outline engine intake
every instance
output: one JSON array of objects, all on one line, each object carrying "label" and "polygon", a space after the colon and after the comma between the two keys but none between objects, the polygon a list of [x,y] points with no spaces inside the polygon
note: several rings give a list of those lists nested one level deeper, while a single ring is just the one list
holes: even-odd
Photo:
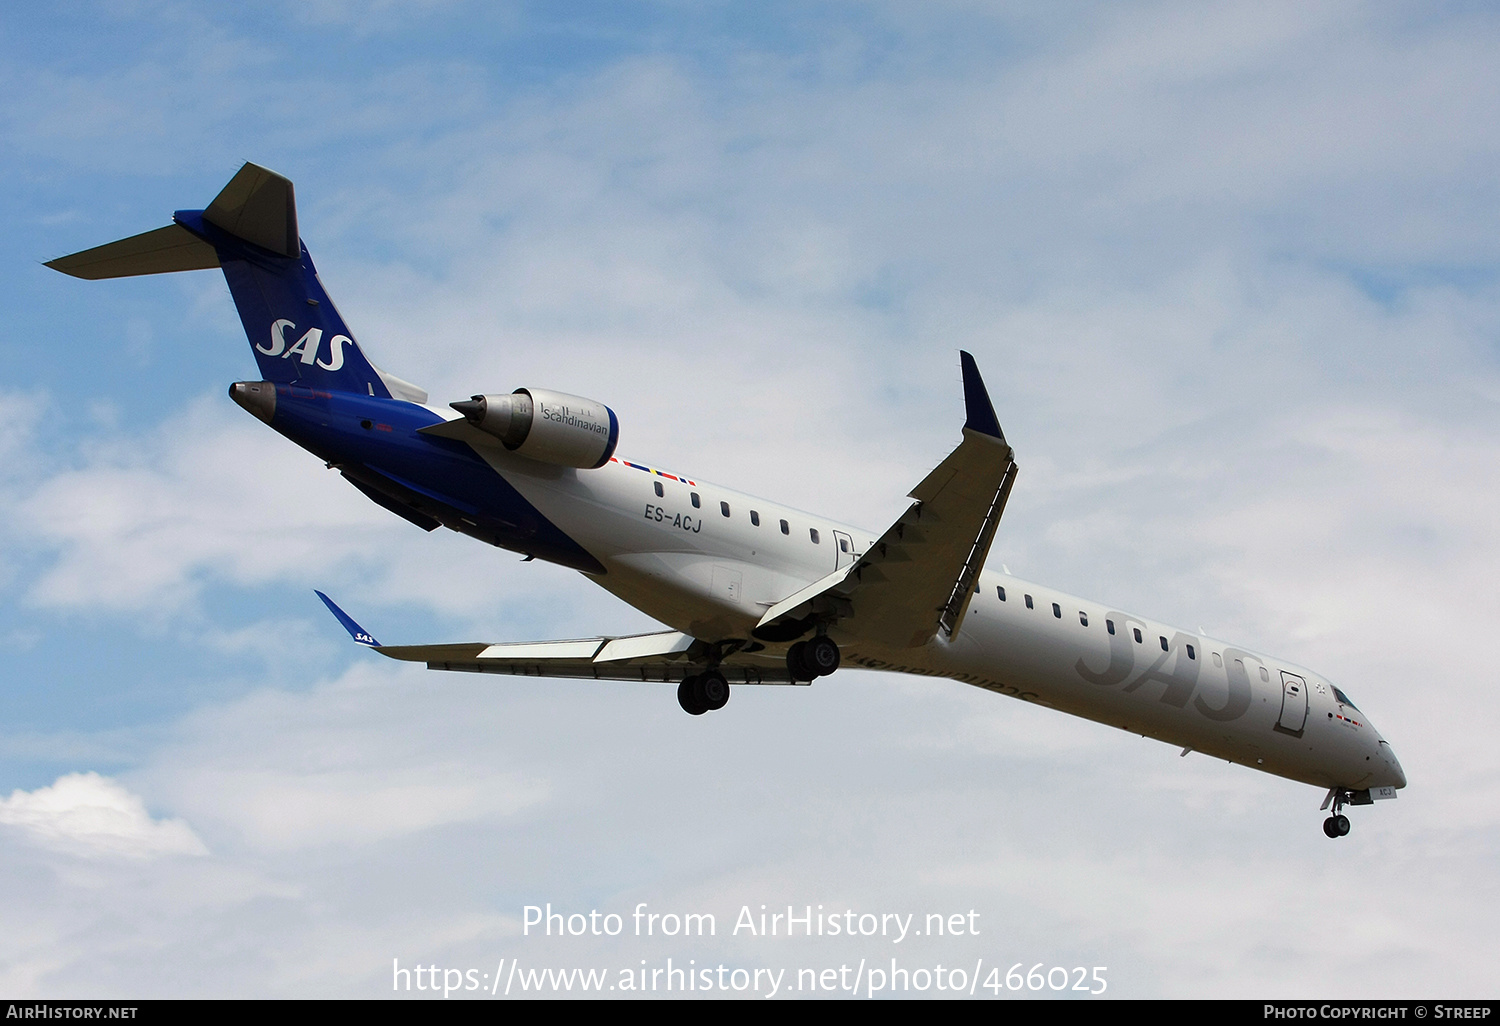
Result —
[{"label": "engine intake", "polygon": [[522,388],[508,395],[481,394],[450,405],[476,427],[498,438],[506,448],[528,458],[551,464],[587,469],[602,467],[614,453],[618,439],[618,422],[615,413],[605,405],[586,398],[547,390]]}]

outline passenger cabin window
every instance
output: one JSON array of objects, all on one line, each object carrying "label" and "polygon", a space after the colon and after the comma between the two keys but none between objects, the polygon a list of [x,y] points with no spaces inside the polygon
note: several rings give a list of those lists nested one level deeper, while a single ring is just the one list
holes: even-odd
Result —
[{"label": "passenger cabin window", "polygon": [[1189,644],[1185,647],[1190,660],[1195,660],[1196,658],[1194,646]]},{"label": "passenger cabin window", "polygon": [[1088,619],[1087,615],[1084,611],[1080,611],[1079,616],[1080,622],[1082,626],[1087,627],[1088,625]]},{"label": "passenger cabin window", "polygon": [[691,492],[690,495],[691,503],[694,508],[701,508],[701,503],[699,493],[695,492]]},{"label": "passenger cabin window", "polygon": [[839,540],[839,546],[841,551],[846,553],[849,552],[849,543],[847,539],[841,537]]},{"label": "passenger cabin window", "polygon": [[781,519],[780,523],[781,534],[788,535],[790,534],[788,521]]},{"label": "passenger cabin window", "polygon": [[1169,651],[1169,647],[1167,639],[1163,636],[1159,638],[1162,651],[1166,652]]},{"label": "passenger cabin window", "polygon": [[1115,634],[1115,626],[1112,619],[1106,619],[1106,626],[1108,634],[1113,635]]},{"label": "passenger cabin window", "polygon": [[813,544],[820,544],[820,538],[819,531],[815,528],[810,528],[810,539]]},{"label": "passenger cabin window", "polygon": [[1062,616],[1060,606],[1057,602],[1052,604],[1052,609],[1056,618],[1061,619]]},{"label": "passenger cabin window", "polygon": [[760,526],[760,518],[757,511],[752,510],[750,513],[750,518],[753,526]]},{"label": "passenger cabin window", "polygon": [[1138,643],[1143,643],[1143,638],[1142,633],[1139,628],[1133,628],[1134,640]]},{"label": "passenger cabin window", "polygon": [[1004,586],[997,586],[997,593],[1000,601],[1006,601],[1006,594]]},{"label": "passenger cabin window", "polygon": [[1027,594],[1025,597],[1025,604],[1026,608],[1030,609],[1034,608],[1033,600],[1031,595]]},{"label": "passenger cabin window", "polygon": [[727,518],[731,515],[729,504],[726,502],[721,501],[720,506],[722,515]]},{"label": "passenger cabin window", "polygon": [[664,489],[663,484],[659,481],[653,482],[655,494],[659,498],[664,496]]}]

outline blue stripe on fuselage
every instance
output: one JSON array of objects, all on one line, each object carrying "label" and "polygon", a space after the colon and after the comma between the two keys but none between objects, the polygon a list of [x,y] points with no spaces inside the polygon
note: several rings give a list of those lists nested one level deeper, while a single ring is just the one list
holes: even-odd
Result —
[{"label": "blue stripe on fuselage", "polygon": [[273,428],[366,487],[371,487],[453,529],[497,545],[592,574],[604,574],[604,566],[527,501],[470,447],[459,441],[419,434],[418,429],[443,421],[429,409],[405,401],[277,384]]}]

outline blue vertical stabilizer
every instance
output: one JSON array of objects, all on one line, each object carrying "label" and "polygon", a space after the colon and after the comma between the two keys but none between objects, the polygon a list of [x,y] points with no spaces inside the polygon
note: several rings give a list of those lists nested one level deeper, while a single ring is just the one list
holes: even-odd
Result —
[{"label": "blue vertical stabilizer", "polygon": [[264,380],[318,389],[425,402],[426,392],[377,369],[365,356],[321,284],[308,251],[299,239],[293,185],[286,177],[247,162],[206,209],[177,211],[171,226],[52,261],[46,265],[78,277],[93,279],[217,267],[222,268]]}]

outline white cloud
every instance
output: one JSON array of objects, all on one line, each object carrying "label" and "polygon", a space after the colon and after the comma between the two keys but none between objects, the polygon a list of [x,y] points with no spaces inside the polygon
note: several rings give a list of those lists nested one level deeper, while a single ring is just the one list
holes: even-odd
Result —
[{"label": "white cloud", "polygon": [[[412,680],[412,670],[372,658],[373,653],[356,664],[343,679],[305,694],[260,690],[226,706],[210,706],[189,717],[178,728],[179,743],[168,748],[171,763],[193,765],[193,770],[150,776],[154,786],[197,821],[229,832],[248,848],[281,852],[330,846],[371,845],[454,825],[501,820],[546,802],[550,790],[545,778],[491,758],[457,758],[444,750],[444,726],[403,683]],[[403,731],[402,725],[424,724],[422,729]]]},{"label": "white cloud", "polygon": [[380,516],[304,454],[284,446],[267,445],[263,426],[239,415],[226,401],[198,401],[145,438],[112,437],[89,444],[82,466],[41,477],[16,502],[21,541],[56,548],[59,557],[32,587],[31,600],[42,606],[84,606],[164,612],[182,609],[211,578],[251,585],[284,576],[290,568],[328,569],[363,548],[376,547],[384,525]]},{"label": "white cloud", "polygon": [[91,858],[108,857],[147,858],[175,855],[207,855],[207,848],[187,823],[179,819],[152,819],[142,799],[116,781],[93,772],[62,775],[53,785],[28,792],[16,789],[7,799],[0,799],[0,824],[14,828],[36,843],[68,853]]}]

